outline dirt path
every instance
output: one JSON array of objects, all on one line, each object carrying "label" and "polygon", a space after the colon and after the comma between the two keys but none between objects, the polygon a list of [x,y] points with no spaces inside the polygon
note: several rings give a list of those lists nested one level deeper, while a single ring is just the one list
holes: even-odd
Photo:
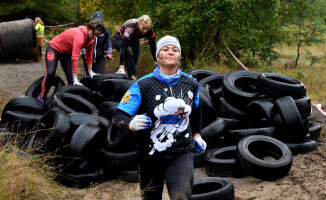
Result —
[{"label": "dirt path", "polygon": [[[238,178],[230,178],[235,188],[235,195],[237,200],[273,200],[277,199],[281,200],[288,199],[317,200],[326,199],[326,144],[323,137],[319,142],[319,147],[318,151],[303,155],[299,155],[294,157],[292,168],[288,176],[278,180],[269,182],[256,179],[252,177]],[[19,63],[0,64],[0,101],[7,102],[12,98],[24,95],[29,85],[39,77],[45,75],[45,70],[44,63],[40,62],[32,62],[24,61]],[[128,199],[132,200],[140,199],[139,196],[138,184],[134,183],[127,183],[117,180],[112,180],[84,189],[67,188],[70,199],[82,199],[86,200],[101,199]],[[326,122],[326,118],[314,109],[312,116],[315,122],[320,123],[324,129]],[[203,168],[195,169],[195,178],[207,177]],[[65,80],[61,67],[58,65],[58,75]],[[164,196],[164,200],[169,198],[165,189]],[[3,108],[0,109],[1,114]]]}]

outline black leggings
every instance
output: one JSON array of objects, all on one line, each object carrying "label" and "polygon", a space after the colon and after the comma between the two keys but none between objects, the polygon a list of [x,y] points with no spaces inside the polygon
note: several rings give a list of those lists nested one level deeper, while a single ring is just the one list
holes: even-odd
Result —
[{"label": "black leggings", "polygon": [[140,183],[140,188],[143,193],[142,195],[142,199],[147,200],[161,200],[165,180],[167,187],[170,199],[173,200],[177,199],[180,200],[185,200],[190,199],[191,196],[194,177],[194,172],[193,155],[192,151],[187,153],[183,154],[178,157],[170,159],[164,158],[157,158],[139,162],[138,167]]},{"label": "black leggings", "polygon": [[48,44],[45,55],[46,70],[46,74],[42,82],[40,95],[39,96],[43,98],[44,100],[47,95],[51,86],[56,73],[58,61],[60,61],[61,64],[67,79],[68,84],[73,84],[72,67],[71,54],[62,54],[59,52],[55,50],[49,45]]},{"label": "black leggings", "polygon": [[[139,42],[137,42],[133,44],[128,44],[126,51],[125,60],[125,65],[127,69],[129,77],[133,76],[134,75],[135,77],[138,62],[140,53],[140,46]],[[117,49],[120,53],[121,43],[122,45],[122,40],[121,38],[113,37],[112,42],[114,48]]]},{"label": "black leggings", "polygon": [[[105,73],[105,69],[106,63],[105,59],[101,60],[98,60],[94,63],[93,61],[92,67],[92,71],[96,73],[103,74]],[[86,58],[85,54],[82,54],[83,63],[84,69],[85,71],[87,76],[89,76],[88,69],[88,67],[86,63]]]}]

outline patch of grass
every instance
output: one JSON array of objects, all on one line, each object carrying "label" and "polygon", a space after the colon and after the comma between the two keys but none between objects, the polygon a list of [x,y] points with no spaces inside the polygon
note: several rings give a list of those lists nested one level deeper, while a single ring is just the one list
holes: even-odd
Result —
[{"label": "patch of grass", "polygon": [[8,140],[1,137],[0,140],[0,199],[36,199],[34,200],[43,199],[67,199],[65,196],[65,191],[64,187],[57,185],[53,179],[54,175],[52,167],[47,163],[50,155],[31,155],[29,150],[24,149],[24,151],[18,148],[19,144],[23,141],[15,137]]}]

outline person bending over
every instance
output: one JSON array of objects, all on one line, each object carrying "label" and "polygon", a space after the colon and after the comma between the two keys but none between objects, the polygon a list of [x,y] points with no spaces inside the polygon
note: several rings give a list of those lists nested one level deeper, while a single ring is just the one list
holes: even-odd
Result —
[{"label": "person bending over", "polygon": [[100,35],[106,30],[101,20],[93,20],[86,26],[82,26],[71,28],[66,30],[62,33],[56,36],[50,41],[48,46],[46,50],[45,58],[46,68],[46,74],[42,82],[41,87],[41,91],[38,97],[39,100],[43,102],[46,97],[48,92],[50,88],[57,69],[58,60],[60,62],[67,79],[68,84],[79,85],[83,85],[78,81],[77,74],[78,60],[81,49],[84,48],[86,49],[86,54],[87,58],[86,60],[88,68],[88,72],[92,79],[95,74],[92,70],[93,49],[95,38]]},{"label": "person bending over", "polygon": [[151,21],[150,17],[146,15],[143,15],[137,19],[131,19],[124,23],[117,31],[112,40],[114,48],[120,51],[120,66],[116,74],[126,74],[124,68],[124,64],[128,71],[128,75],[132,80],[136,80],[136,70],[140,53],[140,46],[139,39],[146,37],[149,39],[149,43],[151,51],[154,61],[156,61],[155,52],[156,52],[155,39],[155,34],[151,26]]}]

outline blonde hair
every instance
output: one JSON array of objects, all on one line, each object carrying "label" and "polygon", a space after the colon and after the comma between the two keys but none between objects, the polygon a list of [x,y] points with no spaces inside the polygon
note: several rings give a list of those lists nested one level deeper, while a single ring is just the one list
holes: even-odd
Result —
[{"label": "blonde hair", "polygon": [[149,16],[147,15],[142,15],[141,17],[137,18],[137,21],[140,23],[144,23],[146,25],[151,26],[151,20]]},{"label": "blonde hair", "polygon": [[36,25],[39,21],[42,25],[43,23],[43,22],[40,17],[36,17],[35,20]]}]

